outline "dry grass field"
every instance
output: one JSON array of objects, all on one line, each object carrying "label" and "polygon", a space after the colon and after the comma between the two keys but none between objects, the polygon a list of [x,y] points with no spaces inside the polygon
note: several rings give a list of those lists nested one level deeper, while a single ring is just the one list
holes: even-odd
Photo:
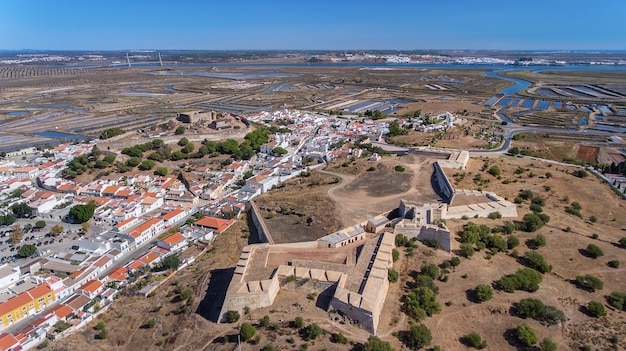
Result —
[{"label": "dry grass field", "polygon": [[[470,259],[463,259],[457,268],[448,268],[447,281],[437,281],[437,300],[442,306],[442,312],[421,321],[432,331],[434,345],[439,345],[442,350],[468,350],[459,340],[470,332],[477,332],[487,341],[489,350],[531,350],[517,344],[510,331],[522,322],[533,326],[540,340],[547,336],[558,344],[558,350],[577,350],[585,344],[593,350],[612,350],[611,337],[617,336],[620,350],[626,339],[625,314],[609,307],[604,297],[614,291],[626,292],[625,250],[615,245],[626,229],[626,210],[623,202],[595,177],[578,178],[570,173],[577,168],[521,158],[504,156],[499,158],[472,159],[465,171],[451,171],[447,174],[458,189],[481,189],[494,191],[512,201],[523,188],[545,200],[543,211],[551,217],[550,223],[533,233],[515,231],[522,244],[515,249],[520,256],[531,250],[525,243],[539,233],[546,237],[547,245],[537,249],[553,267],[552,272],[544,274],[538,291],[509,293],[496,290],[492,299],[483,303],[475,303],[471,291],[479,284],[489,284],[523,267],[521,261],[505,253],[490,255],[481,250]],[[94,340],[95,331],[88,328],[63,340],[51,343],[49,350],[93,349],[98,350],[234,350],[238,324],[214,324],[203,317],[211,307],[203,306],[207,300],[219,300],[219,294],[210,288],[206,297],[207,286],[223,286],[228,283],[228,268],[233,267],[246,240],[245,218],[215,240],[214,249],[189,268],[183,271],[150,298],[122,297],[115,302],[112,308],[94,322],[104,321],[110,334],[105,340]],[[375,166],[380,178],[365,173],[371,164],[361,160],[347,167],[331,165],[326,172],[302,179],[302,184],[291,184],[295,191],[289,195],[289,186],[269,193],[264,201],[283,201],[300,193],[309,198],[315,194],[326,200],[326,207],[337,201],[333,210],[354,208],[358,211],[381,211],[386,203],[397,205],[396,198],[406,197],[421,201],[431,200],[437,195],[421,191],[429,185],[431,170],[429,160],[411,156],[385,158]],[[257,325],[258,338],[252,343],[242,343],[242,350],[259,350],[270,344],[281,350],[296,350],[306,344],[309,350],[353,350],[351,343],[364,343],[369,335],[336,314],[329,314],[316,306],[316,296],[310,294],[320,291],[316,282],[303,280],[284,284],[273,306],[244,314],[241,321]],[[401,247],[401,257],[393,266],[400,274],[400,280],[390,286],[378,334],[397,350],[407,349],[398,336],[409,328],[410,318],[403,313],[402,298],[409,291],[416,272],[424,262],[440,264],[454,256],[460,244],[455,234],[451,254],[420,245],[411,255]],[[512,305],[524,298],[536,298],[563,311],[567,320],[561,325],[547,327],[534,320],[516,317]],[[519,218],[448,220],[446,225],[456,234],[469,221],[494,227],[508,220],[520,220],[529,210],[529,200],[518,207]],[[327,333],[312,341],[305,341],[292,323],[297,316],[304,318],[304,324],[317,323]],[[403,164],[407,169],[396,188],[386,195],[376,190],[376,185],[395,177],[386,167]],[[578,288],[571,280],[584,273],[600,278],[605,288],[592,293]],[[179,280],[182,288],[193,288],[195,295],[188,312],[176,314],[185,303],[176,301],[174,280]],[[597,318],[588,316],[584,306],[591,300],[605,304],[608,316]],[[585,248],[592,243],[604,250],[604,256],[595,259],[585,256]],[[580,203],[582,218],[566,213],[565,208],[573,202]],[[502,170],[498,180],[483,170],[485,162]],[[349,344],[336,344],[331,342],[331,333],[341,333],[350,340]],[[296,201],[289,204],[294,211],[301,211],[308,201]],[[260,327],[257,321],[266,315],[271,319],[268,327]],[[622,268],[610,268],[606,263],[612,260],[622,260]],[[141,328],[152,317],[157,321],[155,328]],[[479,173],[483,179],[480,185],[474,179]],[[336,217],[348,224],[349,217]],[[340,177],[342,182],[333,184],[335,177]],[[328,259],[341,261],[343,256]],[[199,303],[199,314],[193,313]],[[318,180],[320,185],[308,186]],[[331,215],[320,212],[319,217]]]}]

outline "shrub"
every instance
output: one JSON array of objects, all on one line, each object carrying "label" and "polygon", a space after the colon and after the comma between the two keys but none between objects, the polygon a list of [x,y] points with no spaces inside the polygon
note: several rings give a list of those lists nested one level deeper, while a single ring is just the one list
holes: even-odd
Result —
[{"label": "shrub", "polygon": [[463,336],[463,341],[467,346],[472,347],[478,349],[483,349],[487,347],[487,345],[486,340],[483,340],[479,334],[475,332],[473,332],[464,337]]},{"label": "shrub", "polygon": [[98,334],[96,334],[95,338],[101,340],[102,340],[106,339],[108,335],[108,331],[106,329],[102,329]]},{"label": "shrub", "polygon": [[604,254],[601,248],[594,244],[589,244],[586,249],[587,254],[594,259],[599,257],[604,256]]},{"label": "shrub", "polygon": [[390,342],[383,341],[376,336],[372,335],[371,335],[363,346],[361,351],[392,351],[394,350],[389,343]]},{"label": "shrub", "polygon": [[543,209],[541,205],[535,204],[531,204],[530,206],[530,210],[536,213],[540,213],[543,212]]},{"label": "shrub", "polygon": [[622,248],[626,248],[626,237],[622,237],[618,242],[618,243]]},{"label": "shrub", "polygon": [[393,262],[395,262],[399,259],[400,255],[400,253],[397,249],[393,249],[392,252],[392,256]]},{"label": "shrub", "polygon": [[527,298],[520,301],[515,307],[515,312],[519,317],[524,318],[528,318],[539,319],[546,313],[546,307],[541,300],[531,298]]},{"label": "shrub", "polygon": [[420,275],[425,275],[431,277],[433,280],[438,278],[440,274],[440,270],[439,269],[435,264],[429,263],[423,263],[421,267]]},{"label": "shrub", "polygon": [[461,262],[460,258],[455,256],[456,257],[454,257],[449,261],[452,266],[455,267],[459,265],[460,265]]},{"label": "shrub", "polygon": [[469,258],[473,256],[475,251],[472,245],[473,244],[465,243],[460,245],[460,255],[466,258]]},{"label": "shrub", "polygon": [[255,327],[245,322],[241,324],[239,336],[240,335],[242,340],[247,341],[251,339],[255,336],[256,332],[257,331]]},{"label": "shrub", "polygon": [[296,328],[300,328],[303,327],[303,321],[302,317],[299,317],[299,316],[294,319],[294,325]]},{"label": "shrub", "polygon": [[521,343],[526,346],[531,346],[537,343],[538,339],[536,333],[533,328],[525,324],[522,324],[517,327],[516,332],[515,331],[516,336]]},{"label": "shrub", "polygon": [[234,323],[238,321],[240,317],[240,315],[238,311],[236,311],[230,310],[232,311],[227,311],[226,316],[226,321],[229,323]]},{"label": "shrub", "polygon": [[619,268],[620,266],[620,261],[618,260],[612,260],[607,263],[608,266],[612,268]]},{"label": "shrub", "polygon": [[571,173],[573,174],[573,175],[579,178],[584,178],[588,176],[588,174],[585,170],[579,169],[581,170],[577,170]]},{"label": "shrub", "polygon": [[104,322],[101,321],[96,324],[93,329],[96,330],[100,331],[105,329],[106,327]]},{"label": "shrub", "polygon": [[599,278],[586,274],[588,275],[581,276],[577,276],[575,282],[578,287],[587,290],[591,292],[595,292],[597,290],[601,290],[603,287],[603,282]]},{"label": "shrub", "polygon": [[612,292],[608,297],[608,303],[612,306],[620,310],[626,311],[626,293],[616,292]]},{"label": "shrub", "polygon": [[528,251],[525,255],[525,261],[527,266],[536,270],[541,273],[548,273],[552,271],[552,266],[547,263],[544,258],[539,252],[533,251]]},{"label": "shrub", "polygon": [[514,248],[518,246],[520,243],[520,241],[517,236],[513,235],[510,235],[507,239],[507,247],[509,250]]},{"label": "shrub", "polygon": [[307,341],[314,340],[319,336],[323,334],[323,330],[315,323],[311,323],[313,324],[310,324],[304,329],[303,334],[303,339]]},{"label": "shrub", "polygon": [[348,339],[343,334],[339,333],[333,333],[331,337],[331,342],[341,344],[346,344],[348,343]]},{"label": "shrub", "polygon": [[425,347],[431,344],[432,340],[432,336],[430,331],[425,325],[421,324],[412,323],[410,328],[406,335],[405,341],[408,346],[416,349],[420,349]]},{"label": "shrub", "polygon": [[533,213],[529,213],[523,216],[523,229],[528,232],[533,232],[543,227],[544,223],[542,219],[537,215]]},{"label": "shrub", "polygon": [[441,305],[436,300],[435,292],[426,287],[420,287],[407,294],[405,303],[406,309],[409,315],[416,319],[422,319],[440,312],[441,310]]},{"label": "shrub", "polygon": [[592,215],[592,216],[589,217],[590,222],[595,223],[597,222],[597,217]]},{"label": "shrub", "polygon": [[492,212],[488,214],[488,218],[493,220],[502,218],[502,216],[500,212],[498,211],[494,212]]},{"label": "shrub", "polygon": [[388,280],[393,283],[397,282],[399,278],[399,273],[392,268],[388,269]]},{"label": "shrub", "polygon": [[557,345],[552,340],[548,338],[544,338],[540,344],[540,350],[543,351],[556,351],[557,349]]},{"label": "shrub", "polygon": [[376,170],[376,168],[374,167],[370,167],[365,171],[371,172]]},{"label": "shrub", "polygon": [[156,321],[155,319],[151,319],[146,323],[146,327],[150,329],[154,328],[156,325]]},{"label": "shrub", "polygon": [[259,324],[261,327],[265,327],[269,326],[270,322],[270,317],[267,315],[266,314],[263,318],[259,319]]},{"label": "shrub", "polygon": [[493,290],[491,286],[483,284],[479,284],[475,289],[475,294],[478,301],[482,302],[490,300],[493,296]]},{"label": "shrub", "polygon": [[598,317],[605,316],[606,314],[605,308],[603,304],[595,301],[590,301],[587,306],[587,309],[590,315],[597,318]]},{"label": "shrub", "polygon": [[398,172],[404,172],[405,170],[405,168],[403,166],[399,165],[398,165],[394,167],[394,170]]},{"label": "shrub", "polygon": [[502,290],[508,292],[512,293],[516,290],[522,290],[530,292],[534,292],[538,289],[542,279],[541,273],[531,268],[524,268],[519,270],[514,274],[505,276],[496,282],[497,287]]}]

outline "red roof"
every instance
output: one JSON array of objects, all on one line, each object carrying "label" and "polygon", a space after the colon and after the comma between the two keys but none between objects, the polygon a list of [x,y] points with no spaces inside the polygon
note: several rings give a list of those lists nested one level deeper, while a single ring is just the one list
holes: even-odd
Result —
[{"label": "red roof", "polygon": [[119,281],[125,281],[127,278],[127,272],[126,268],[122,267],[117,267],[108,274],[108,278],[112,280]]},{"label": "red roof", "polygon": [[182,209],[176,209],[172,211],[164,215],[163,214],[163,219],[167,221],[168,221],[178,215],[184,212]]},{"label": "red roof", "polygon": [[87,292],[91,294],[94,293],[104,285],[98,280],[92,280],[90,281],[89,281],[79,288],[79,290],[82,290]]},{"label": "red roof", "polygon": [[179,232],[177,232],[161,240],[171,247],[185,240],[185,237]]},{"label": "red roof", "polygon": [[25,292],[11,298],[0,304],[0,315],[3,316],[27,304],[33,300],[30,295]]},{"label": "red roof", "polygon": [[28,290],[27,292],[29,293],[33,300],[50,293],[52,292],[52,290],[48,284],[44,283],[37,286]]},{"label": "red roof", "polygon": [[118,228],[125,226],[127,224],[132,222],[136,220],[137,218],[133,216],[131,216],[131,217],[127,219],[120,222],[113,227]]},{"label": "red roof", "polygon": [[132,236],[136,238],[140,236],[141,236],[141,234],[150,229],[152,226],[157,224],[162,221],[160,218],[153,218],[143,223],[134,229],[133,229],[131,233],[128,233]]},{"label": "red roof", "polygon": [[218,234],[221,233],[233,224],[236,221],[233,219],[226,220],[224,219],[207,216],[205,216],[193,224],[214,229]]},{"label": "red roof", "polygon": [[75,311],[70,307],[66,305],[62,304],[61,304],[52,309],[51,313],[52,311],[59,319],[63,319]]},{"label": "red roof", "polygon": [[94,264],[95,266],[100,267],[100,268],[105,266],[107,263],[111,261],[111,259],[110,258],[106,256],[101,256]]},{"label": "red roof", "polygon": [[0,333],[0,350],[7,350],[18,345],[18,340],[11,334],[6,333],[2,333],[1,335]]}]

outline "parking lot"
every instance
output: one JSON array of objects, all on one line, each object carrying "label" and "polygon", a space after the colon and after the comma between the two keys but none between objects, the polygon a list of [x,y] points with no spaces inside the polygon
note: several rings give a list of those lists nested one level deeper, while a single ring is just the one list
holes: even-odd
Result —
[{"label": "parking lot", "polygon": [[[0,263],[17,262],[21,265],[26,262],[29,258],[19,258],[18,253],[20,247],[28,244],[36,246],[40,255],[44,256],[50,254],[54,254],[68,249],[77,244],[79,239],[84,238],[90,238],[95,236],[107,229],[92,224],[86,235],[82,234],[82,228],[80,224],[71,224],[48,218],[35,218],[29,219],[18,219],[16,223],[19,223],[24,233],[23,239],[18,243],[14,245],[11,241],[10,236],[13,231],[12,228],[15,224],[8,226],[0,226]],[[65,230],[59,235],[55,237],[50,234],[50,229],[56,225],[61,225]],[[45,228],[37,229],[34,228],[35,222],[42,220],[46,222]],[[25,224],[29,224],[34,227],[28,231],[24,229]]]}]

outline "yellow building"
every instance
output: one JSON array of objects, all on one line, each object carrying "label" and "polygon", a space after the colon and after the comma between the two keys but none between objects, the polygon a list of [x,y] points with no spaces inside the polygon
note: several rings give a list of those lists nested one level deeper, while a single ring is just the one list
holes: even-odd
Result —
[{"label": "yellow building", "polygon": [[32,288],[27,291],[17,295],[0,304],[0,328],[6,327],[34,313],[38,313],[57,300],[53,290],[45,283]]}]

